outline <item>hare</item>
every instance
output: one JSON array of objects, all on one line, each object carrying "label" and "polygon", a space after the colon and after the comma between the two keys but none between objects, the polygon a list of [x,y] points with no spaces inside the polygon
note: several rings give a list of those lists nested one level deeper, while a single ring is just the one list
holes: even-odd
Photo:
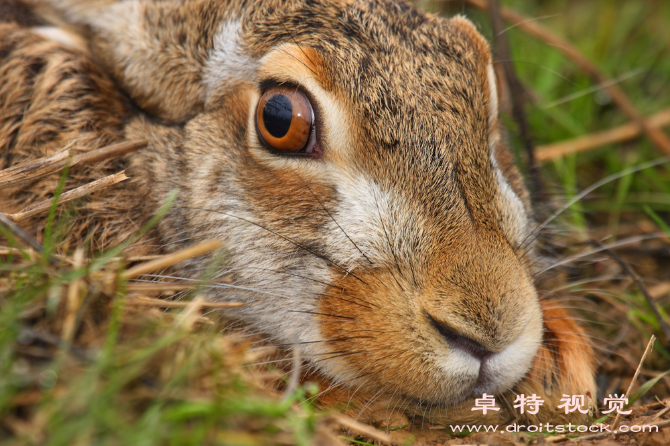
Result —
[{"label": "hare", "polygon": [[[498,95],[489,46],[470,21],[460,15],[449,19],[428,15],[399,0],[182,1],[47,0],[30,2],[36,22],[0,24],[0,140],[4,167],[72,145],[83,151],[126,139],[147,138],[148,148],[97,168],[77,169],[68,185],[125,168],[130,179],[83,206],[81,223],[72,230],[92,234],[100,246],[127,236],[151,216],[175,187],[179,195],[150,241],[167,251],[205,239],[221,239],[229,255],[222,273],[233,275],[231,286],[210,289],[208,299],[243,301],[247,304],[229,314],[276,344],[298,346],[309,370],[327,386],[322,403],[385,398],[404,410],[451,422],[480,419],[481,412],[471,411],[475,398],[495,394],[502,409],[487,416],[509,421],[515,394],[538,395],[545,403],[532,420],[576,419],[593,406],[595,395],[593,352],[581,327],[562,309],[538,297],[532,276],[534,221],[527,190],[507,148],[498,112]],[[56,179],[49,178],[3,197],[3,211],[13,210],[53,190]],[[585,409],[565,415],[557,406],[565,395],[585,395]],[[209,261],[204,258],[181,264],[174,274],[197,278]],[[44,31],[47,23],[59,25],[60,30]]]}]

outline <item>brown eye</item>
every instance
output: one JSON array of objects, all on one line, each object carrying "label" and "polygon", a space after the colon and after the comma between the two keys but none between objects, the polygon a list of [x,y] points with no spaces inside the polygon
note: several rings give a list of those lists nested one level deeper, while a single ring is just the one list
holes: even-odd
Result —
[{"label": "brown eye", "polygon": [[310,141],[312,136],[313,114],[311,105],[306,96],[294,87],[271,87],[261,97],[257,107],[256,118],[257,127],[260,138],[272,149],[288,152],[304,152],[311,153]]}]

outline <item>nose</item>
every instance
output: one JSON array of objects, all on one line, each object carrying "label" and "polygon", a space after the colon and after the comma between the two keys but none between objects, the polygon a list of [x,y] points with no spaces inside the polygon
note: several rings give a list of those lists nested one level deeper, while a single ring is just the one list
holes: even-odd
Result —
[{"label": "nose", "polygon": [[455,331],[450,327],[437,321],[427,313],[425,314],[431,324],[448,343],[451,347],[465,352],[478,359],[483,362],[483,361],[494,353],[484,347],[476,341],[460,334]]}]

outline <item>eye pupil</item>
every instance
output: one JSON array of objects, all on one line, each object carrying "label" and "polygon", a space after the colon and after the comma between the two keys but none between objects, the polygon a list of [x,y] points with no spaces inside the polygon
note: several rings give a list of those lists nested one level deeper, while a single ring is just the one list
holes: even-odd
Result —
[{"label": "eye pupil", "polygon": [[266,148],[283,153],[303,154],[317,156],[316,134],[314,130],[314,117],[313,110],[308,97],[296,87],[280,85],[268,88],[260,97],[256,109],[256,115],[255,120],[257,133],[260,141]]},{"label": "eye pupil", "polygon": [[293,108],[290,99],[286,96],[282,94],[277,94],[270,98],[264,106],[262,115],[265,126],[268,132],[275,138],[281,138],[285,136],[290,129],[293,111]]}]

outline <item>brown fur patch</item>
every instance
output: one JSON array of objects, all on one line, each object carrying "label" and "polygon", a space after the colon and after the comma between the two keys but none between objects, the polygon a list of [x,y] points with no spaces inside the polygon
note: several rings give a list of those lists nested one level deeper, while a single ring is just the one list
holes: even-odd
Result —
[{"label": "brown fur patch", "polygon": [[[129,113],[128,103],[114,83],[83,54],[38,36],[16,25],[0,25],[0,53],[5,54],[0,60],[0,139],[1,149],[0,167],[7,167],[70,147],[77,153],[93,150],[123,140],[123,124]],[[128,230],[141,224],[144,218],[135,219],[142,192],[130,185],[117,185],[110,191],[101,191],[89,197],[82,203],[78,218],[80,222],[69,234],[77,239],[85,239],[90,232],[104,227],[105,231],[93,239],[92,249],[98,249],[129,235]],[[54,175],[18,189],[0,191],[1,212],[15,212],[39,201],[48,199],[55,190],[60,176]],[[65,186],[66,190],[123,170],[127,166],[123,160],[111,160],[92,166],[78,166],[72,169]],[[39,231],[43,222],[40,217],[21,223],[28,231]]]}]

